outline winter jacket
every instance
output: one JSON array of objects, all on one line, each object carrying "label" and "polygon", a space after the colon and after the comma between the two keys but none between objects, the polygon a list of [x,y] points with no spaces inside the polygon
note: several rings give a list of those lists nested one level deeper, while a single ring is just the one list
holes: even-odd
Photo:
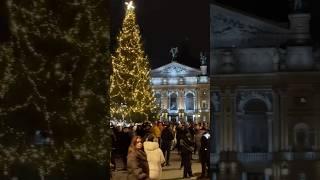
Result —
[{"label": "winter jacket", "polygon": [[128,154],[127,163],[128,175],[127,180],[150,180],[149,175],[149,167],[146,154],[143,150],[135,150],[137,151],[133,151]]},{"label": "winter jacket", "polygon": [[193,148],[194,144],[193,138],[192,136],[188,130],[185,130],[183,133],[183,134],[180,140],[181,150],[182,153],[192,153],[194,150],[194,146]]},{"label": "winter jacket", "polygon": [[204,132],[201,138],[201,143],[199,155],[200,156],[200,160],[203,162],[207,161],[210,156],[209,148],[210,144],[210,136],[209,132],[205,132],[205,134]]},{"label": "winter jacket", "polygon": [[161,178],[162,166],[161,166],[165,161],[164,156],[162,151],[159,147],[159,144],[156,142],[155,142],[148,141],[144,142],[144,149],[146,153],[149,166],[149,175],[150,179],[154,180],[158,180]]},{"label": "winter jacket", "polygon": [[173,132],[172,131],[169,127],[165,127],[161,134],[161,148],[164,149],[170,149],[172,142],[172,141],[174,138]]}]

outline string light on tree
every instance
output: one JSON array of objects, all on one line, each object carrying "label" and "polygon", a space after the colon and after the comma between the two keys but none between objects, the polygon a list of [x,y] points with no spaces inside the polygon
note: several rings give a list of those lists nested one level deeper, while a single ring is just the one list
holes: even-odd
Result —
[{"label": "string light on tree", "polygon": [[149,61],[143,50],[143,46],[141,42],[140,30],[136,22],[136,18],[132,0],[128,3],[126,3],[127,7],[126,13],[121,31],[117,38],[118,47],[111,57],[112,61],[113,73],[111,77],[110,99],[111,115],[114,118],[119,120],[122,119],[139,122],[147,120],[156,109],[155,97],[151,87]]},{"label": "string light on tree", "polygon": [[[53,169],[58,168],[63,172],[65,168],[65,157],[69,154],[79,152],[81,159],[94,161],[105,166],[108,158],[106,150],[108,146],[107,122],[109,116],[106,106],[108,101],[106,97],[108,86],[107,81],[100,81],[107,79],[109,73],[108,68],[108,49],[105,45],[109,43],[109,20],[104,16],[108,13],[106,5],[99,0],[90,0],[69,2],[61,1],[57,7],[53,1],[36,1],[28,2],[16,0],[7,0],[7,5],[11,34],[10,41],[5,44],[0,44],[0,96],[1,100],[0,113],[0,169],[6,167],[4,173],[10,171],[13,163],[26,163],[31,162],[38,166],[39,174],[43,177],[51,173]],[[31,136],[38,130],[49,132],[48,144],[34,145]],[[67,132],[74,131],[79,130],[75,136],[69,136]],[[25,122],[39,127],[25,126],[20,122]],[[98,113],[91,113],[96,109]],[[4,142],[11,142],[8,144],[1,144]],[[29,122],[33,120],[37,123]]]}]

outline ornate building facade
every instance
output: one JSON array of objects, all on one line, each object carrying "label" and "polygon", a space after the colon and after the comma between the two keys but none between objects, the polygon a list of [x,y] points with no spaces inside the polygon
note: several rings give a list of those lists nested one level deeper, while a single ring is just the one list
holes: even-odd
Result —
[{"label": "ornate building facade", "polygon": [[250,180],[278,180],[282,179],[299,180],[320,179],[320,79],[320,64],[319,49],[313,48],[309,30],[310,14],[304,10],[302,5],[294,9],[289,15],[289,24],[284,26],[243,13],[218,4],[212,4],[210,8],[210,65],[211,127],[213,135],[211,146],[211,165],[218,173],[213,173],[213,179],[231,180],[235,179]]},{"label": "ornate building facade", "polygon": [[205,57],[202,56],[202,62],[200,68],[201,69],[197,69],[181,64],[174,60],[175,56],[173,54],[173,61],[170,63],[155,69],[151,70],[152,82],[152,87],[154,91],[156,97],[156,101],[158,105],[161,109],[161,115],[160,119],[164,121],[190,121],[198,123],[201,122],[209,123],[210,115],[210,103],[209,78],[207,74],[207,67]]}]

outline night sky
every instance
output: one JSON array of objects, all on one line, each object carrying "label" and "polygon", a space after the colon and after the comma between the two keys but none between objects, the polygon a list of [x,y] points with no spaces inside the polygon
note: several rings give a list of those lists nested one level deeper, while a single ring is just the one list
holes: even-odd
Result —
[{"label": "night sky", "polygon": [[[214,0],[135,0],[137,17],[141,30],[146,52],[150,59],[152,68],[155,68],[170,62],[171,58],[169,51],[171,47],[179,46],[178,62],[195,67],[199,67],[199,55],[200,51],[204,51],[208,57],[209,53],[209,5]],[[289,0],[216,0],[218,3],[238,9],[247,13],[271,20],[283,22],[287,22],[289,10]],[[111,4],[111,15],[112,25],[111,36],[112,40],[111,47],[113,51],[115,48],[115,40],[121,26],[124,13],[124,0],[110,0]],[[317,27],[317,21],[320,25],[320,0],[309,0],[312,18],[311,23],[311,32],[316,45],[320,47],[320,27]],[[4,1],[0,1],[0,42],[8,40],[8,24],[6,16],[6,11]]]},{"label": "night sky", "polygon": [[[200,0],[196,1],[192,0],[135,0],[138,23],[140,26],[145,47],[145,51],[151,60],[151,67],[155,68],[170,62],[171,58],[169,51],[171,47],[179,46],[178,62],[198,68],[199,64],[199,55],[200,51],[204,51],[208,57],[209,53],[209,5],[214,0]],[[252,0],[215,0],[220,3],[256,16],[275,21],[284,22],[288,22],[289,4],[289,0],[266,0],[262,1]],[[124,5],[124,0],[112,0],[112,27],[111,37],[114,39],[111,45],[114,50],[115,47],[115,39],[121,25],[124,13],[123,9]],[[316,26],[316,22],[320,22],[320,15],[319,0],[310,0],[312,19],[311,26],[312,36],[319,42],[319,36],[316,32],[320,32],[320,28]]]}]

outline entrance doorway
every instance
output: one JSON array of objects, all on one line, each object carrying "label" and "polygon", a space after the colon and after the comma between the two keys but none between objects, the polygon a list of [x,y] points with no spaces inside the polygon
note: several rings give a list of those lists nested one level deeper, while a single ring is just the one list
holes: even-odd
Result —
[{"label": "entrance doorway", "polygon": [[247,180],[264,180],[264,173],[250,173],[248,172],[247,176]]}]

